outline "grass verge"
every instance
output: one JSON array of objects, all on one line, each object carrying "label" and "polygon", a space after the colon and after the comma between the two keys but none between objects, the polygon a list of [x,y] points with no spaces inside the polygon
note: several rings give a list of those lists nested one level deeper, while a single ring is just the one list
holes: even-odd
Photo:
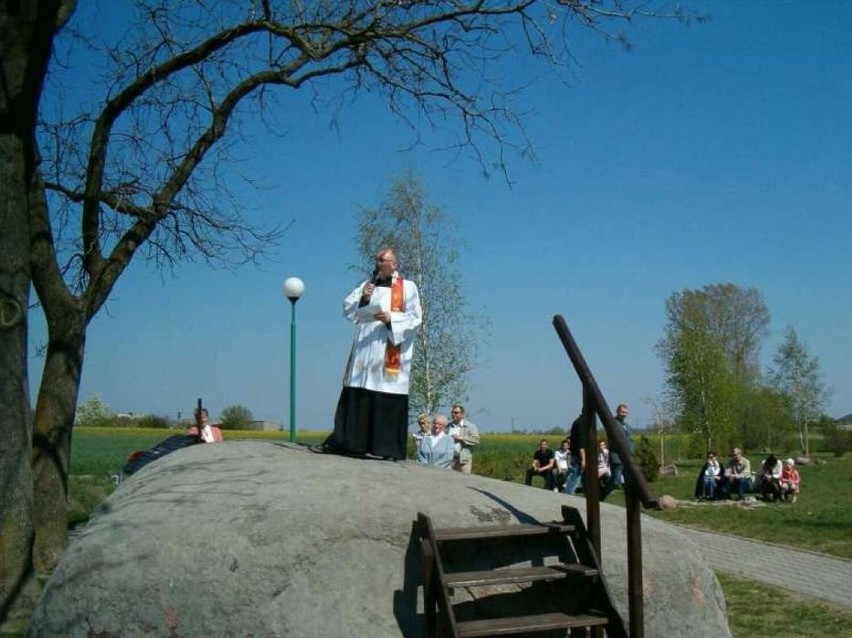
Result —
[{"label": "grass verge", "polygon": [[852,611],[798,596],[785,590],[749,581],[739,579],[727,574],[716,572],[726,597],[729,624],[735,638],[813,638],[823,636],[852,638]]}]

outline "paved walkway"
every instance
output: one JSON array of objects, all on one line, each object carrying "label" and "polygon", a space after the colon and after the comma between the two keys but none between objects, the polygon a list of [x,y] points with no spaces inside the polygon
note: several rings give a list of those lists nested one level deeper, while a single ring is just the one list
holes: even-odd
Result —
[{"label": "paved walkway", "polygon": [[733,536],[702,531],[677,524],[680,531],[699,547],[708,563],[714,570],[723,571],[742,578],[771,585],[852,609],[852,561],[824,554]]}]

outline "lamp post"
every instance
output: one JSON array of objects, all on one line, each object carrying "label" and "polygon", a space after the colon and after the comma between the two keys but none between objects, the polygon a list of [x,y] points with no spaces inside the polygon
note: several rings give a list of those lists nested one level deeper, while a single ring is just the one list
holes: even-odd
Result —
[{"label": "lamp post", "polygon": [[296,387],[296,316],[295,311],[296,303],[304,292],[305,287],[303,281],[297,277],[290,277],[285,280],[283,286],[283,290],[286,297],[290,300],[291,304],[290,347],[290,397],[289,406],[290,410],[289,417],[290,435],[289,439],[291,443],[296,441],[295,407]]}]

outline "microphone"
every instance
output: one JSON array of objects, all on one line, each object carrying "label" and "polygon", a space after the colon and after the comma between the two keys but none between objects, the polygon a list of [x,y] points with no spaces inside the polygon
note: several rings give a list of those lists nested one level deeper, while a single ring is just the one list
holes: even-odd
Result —
[{"label": "microphone", "polygon": [[[377,267],[373,271],[369,281],[370,285],[376,286],[379,278],[379,271]],[[359,304],[359,308],[367,305],[371,296],[367,294],[362,290],[361,298]]]}]

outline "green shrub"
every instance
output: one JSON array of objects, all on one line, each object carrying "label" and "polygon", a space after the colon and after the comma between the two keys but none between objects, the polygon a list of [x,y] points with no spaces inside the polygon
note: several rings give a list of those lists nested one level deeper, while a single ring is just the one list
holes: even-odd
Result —
[{"label": "green shrub", "polygon": [[140,421],[131,416],[122,415],[120,416],[115,416],[109,420],[108,427],[124,428],[135,428]]},{"label": "green shrub", "polygon": [[172,427],[172,422],[169,418],[157,415],[146,415],[136,420],[135,427],[148,429],[157,428],[161,428],[163,429]]},{"label": "green shrub", "polygon": [[820,423],[822,432],[824,447],[836,457],[840,459],[852,446],[852,432],[842,427],[836,422],[833,421]]},{"label": "green shrub", "polygon": [[654,482],[658,476],[659,470],[659,462],[649,439],[646,435],[642,435],[634,452],[637,461],[645,477],[648,482]]},{"label": "green shrub", "polygon": [[248,429],[250,423],[253,419],[252,413],[247,407],[237,404],[225,406],[221,413],[219,426],[221,429],[234,430],[241,430]]}]

